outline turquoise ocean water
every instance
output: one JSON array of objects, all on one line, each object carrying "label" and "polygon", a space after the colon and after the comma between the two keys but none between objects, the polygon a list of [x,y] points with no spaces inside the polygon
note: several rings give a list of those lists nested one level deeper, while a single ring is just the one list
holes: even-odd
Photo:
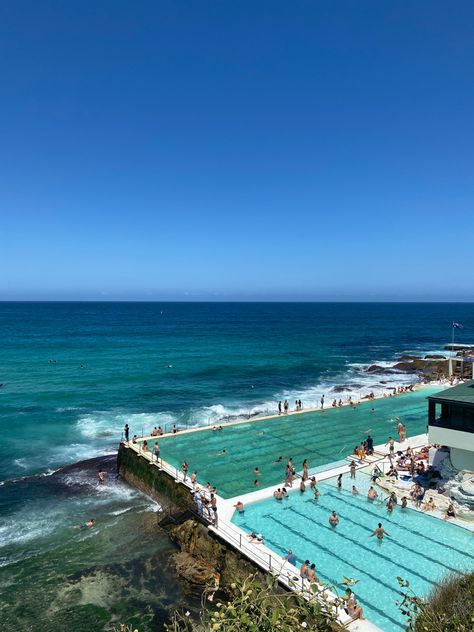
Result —
[{"label": "turquoise ocean water", "polygon": [[[9,625],[19,630],[71,629],[83,630],[108,628],[110,618],[139,621],[143,630],[158,630],[171,603],[191,603],[195,598],[184,584],[167,581],[169,544],[157,538],[152,525],[155,517],[153,504],[113,479],[112,464],[106,490],[96,488],[96,463],[80,465],[69,471],[58,468],[115,451],[125,421],[136,434],[166,423],[201,425],[226,417],[272,409],[280,398],[301,399],[306,406],[316,404],[324,391],[328,403],[333,386],[346,385],[354,394],[416,378],[397,374],[370,376],[365,371],[368,365],[393,362],[400,354],[434,352],[450,341],[452,320],[465,325],[457,338],[470,343],[469,332],[474,332],[474,307],[470,304],[332,304],[62,303],[0,303],[0,431],[0,614]],[[86,533],[71,528],[94,514],[98,521],[97,529]],[[129,541],[131,523],[139,525],[137,538],[144,546]],[[47,613],[46,621],[38,621],[38,611]],[[144,578],[139,591],[136,576]]]}]

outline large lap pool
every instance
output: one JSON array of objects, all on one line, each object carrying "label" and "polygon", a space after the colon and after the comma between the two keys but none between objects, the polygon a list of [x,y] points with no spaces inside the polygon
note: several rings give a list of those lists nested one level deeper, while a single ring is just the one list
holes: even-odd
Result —
[{"label": "large lap pool", "polygon": [[[342,491],[337,490],[335,478],[319,484],[321,498],[316,501],[309,490],[303,494],[298,491],[290,493],[289,497],[281,502],[271,499],[248,505],[244,513],[234,515],[233,522],[247,532],[254,530],[263,534],[266,545],[284,557],[290,548],[297,556],[299,565],[307,558],[315,563],[318,576],[326,584],[339,587],[338,593],[343,594],[345,586],[339,584],[345,576],[359,580],[353,589],[364,610],[364,616],[387,632],[402,632],[407,621],[395,605],[400,596],[397,575],[409,580],[417,595],[426,595],[442,576],[452,571],[472,571],[474,564],[474,538],[469,531],[425,514],[409,509],[403,511],[398,505],[390,515],[382,501],[372,503],[367,500],[367,491],[371,481],[368,475],[358,471],[355,483],[361,494],[355,497],[351,492],[353,482],[347,474],[344,478]],[[391,537],[378,542],[376,537],[369,537],[380,521]],[[333,509],[338,513],[341,522],[335,529],[329,525],[328,518]]]},{"label": "large lap pool", "polygon": [[[353,451],[354,447],[370,433],[374,439],[375,445],[386,442],[390,434],[396,437],[394,417],[399,417],[407,426],[409,437],[426,432],[427,418],[427,395],[440,391],[438,387],[363,403],[353,409],[346,407],[291,416],[286,416],[236,425],[226,426],[220,431],[209,430],[171,436],[160,440],[161,455],[169,463],[179,469],[184,459],[189,463],[189,471],[197,470],[199,482],[204,484],[208,481],[217,486],[219,494],[225,499],[254,490],[254,468],[258,467],[261,473],[258,478],[261,488],[280,483],[284,480],[285,464],[291,456],[297,470],[301,469],[301,462],[307,457],[312,468],[340,460]],[[281,455],[283,463],[273,463]],[[219,454],[222,450],[226,452],[225,456]]]}]

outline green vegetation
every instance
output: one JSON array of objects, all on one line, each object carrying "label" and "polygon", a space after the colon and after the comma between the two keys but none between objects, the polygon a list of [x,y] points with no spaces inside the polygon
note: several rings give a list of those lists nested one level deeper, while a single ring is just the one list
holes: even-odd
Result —
[{"label": "green vegetation", "polygon": [[337,623],[333,610],[321,597],[321,593],[317,596],[318,587],[314,585],[308,599],[299,594],[284,591],[278,586],[277,579],[271,576],[266,576],[266,584],[262,584],[254,575],[241,582],[236,582],[231,585],[233,595],[229,600],[216,602],[214,609],[209,609],[205,603],[213,599],[213,590],[209,589],[203,593],[203,606],[200,619],[197,623],[186,614],[175,614],[171,623],[166,626],[167,632],[272,632],[276,630],[283,632],[293,632],[297,629],[304,629],[317,632],[331,632],[343,629]]},{"label": "green vegetation", "polygon": [[397,578],[402,589],[402,600],[398,603],[401,610],[408,618],[407,630],[415,632],[472,632],[474,628],[474,573],[467,575],[451,575],[446,577],[437,585],[426,599],[416,596],[411,589],[408,581],[401,578]]}]

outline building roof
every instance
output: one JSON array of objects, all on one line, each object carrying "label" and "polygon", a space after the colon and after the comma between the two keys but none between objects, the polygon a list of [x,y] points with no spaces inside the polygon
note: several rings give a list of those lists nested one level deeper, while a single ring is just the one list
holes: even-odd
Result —
[{"label": "building roof", "polygon": [[428,397],[429,401],[444,402],[449,402],[462,404],[470,406],[474,406],[474,380],[471,380],[454,387],[446,389]]}]

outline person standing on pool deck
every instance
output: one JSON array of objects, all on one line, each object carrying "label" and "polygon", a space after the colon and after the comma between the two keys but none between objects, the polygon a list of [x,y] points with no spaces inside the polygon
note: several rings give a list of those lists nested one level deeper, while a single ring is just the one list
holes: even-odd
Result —
[{"label": "person standing on pool deck", "polygon": [[303,474],[302,479],[303,477],[303,481],[307,480],[309,478],[308,469],[308,462],[305,458],[302,464]]},{"label": "person standing on pool deck", "polygon": [[395,446],[394,447],[395,441],[392,437],[389,437],[389,439],[387,443],[384,445],[389,445],[389,458],[392,459],[393,457]]},{"label": "person standing on pool deck", "polygon": [[184,461],[182,465],[183,479],[184,483],[186,481],[188,469],[188,465],[186,461]]},{"label": "person standing on pool deck", "polygon": [[153,453],[155,457],[157,464],[159,459],[160,454],[160,450],[159,445],[157,441],[155,441],[153,448]]},{"label": "person standing on pool deck", "polygon": [[373,445],[373,438],[369,435],[368,435],[366,440],[367,450],[367,455],[372,455],[374,450]]},{"label": "person standing on pool deck", "polygon": [[350,466],[350,477],[351,479],[355,479],[356,477],[356,465],[355,461],[351,461]]},{"label": "person standing on pool deck", "polygon": [[278,414],[280,415],[282,411],[282,403],[280,400],[278,403]]},{"label": "person standing on pool deck", "polygon": [[284,404],[284,413],[287,414],[288,414],[289,405],[288,400],[285,399]]},{"label": "person standing on pool deck", "polygon": [[324,393],[321,397],[321,401],[320,399],[321,404],[321,408],[323,411],[324,407],[324,397],[325,399]]},{"label": "person standing on pool deck", "polygon": [[382,524],[383,523],[378,523],[378,527],[371,533],[369,537],[376,535],[378,540],[381,542],[382,541],[384,536],[390,537],[390,535],[383,529]]},{"label": "person standing on pool deck", "polygon": [[127,423],[126,422],[124,429],[125,440],[128,444],[129,440],[129,427]]}]

